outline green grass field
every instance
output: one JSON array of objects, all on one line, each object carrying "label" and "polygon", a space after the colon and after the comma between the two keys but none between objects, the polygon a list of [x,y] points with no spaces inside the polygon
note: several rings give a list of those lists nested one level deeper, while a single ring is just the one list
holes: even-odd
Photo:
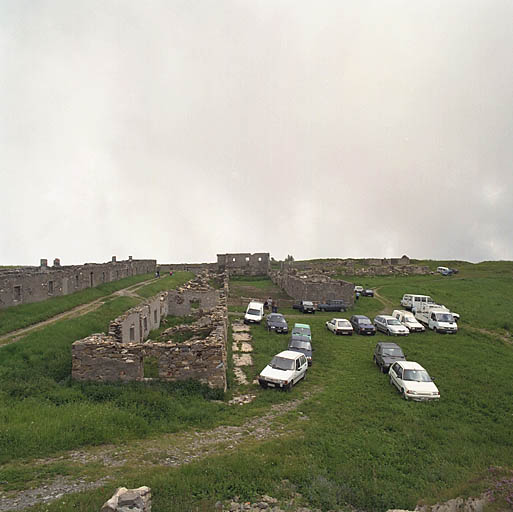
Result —
[{"label": "green grass field", "polygon": [[[404,293],[428,293],[461,314],[461,331],[455,336],[425,333],[397,339],[409,359],[421,363],[435,379],[442,396],[438,403],[405,402],[371,361],[375,342],[388,339],[385,335],[338,337],[326,331],[325,323],[329,318],[359,313],[372,317],[384,308],[378,298],[363,298],[346,314],[318,313],[314,315],[288,314],[289,325],[302,321],[313,326],[314,363],[306,378],[289,393],[260,389],[252,385],[237,386],[231,376],[229,393],[250,391],[258,395],[254,402],[243,407],[227,407],[206,389],[190,383],[180,386],[77,385],[69,382],[69,343],[79,333],[98,331],[108,318],[129,305],[126,298],[114,300],[79,325],[58,325],[42,339],[37,337],[0,349],[0,455],[4,465],[0,467],[0,480],[22,471],[24,458],[47,456],[63,449],[145,437],[192,428],[202,430],[220,424],[239,425],[246,419],[267,411],[269,406],[313,393],[305,402],[270,426],[285,425],[288,435],[274,440],[252,441],[241,447],[176,468],[162,466],[145,468],[135,463],[115,472],[113,479],[102,489],[65,497],[56,502],[33,508],[37,512],[96,511],[118,486],[137,487],[144,484],[153,488],[153,512],[212,510],[216,500],[228,500],[236,496],[252,501],[259,493],[287,498],[291,487],[302,495],[304,504],[324,510],[345,509],[348,503],[360,510],[384,511],[390,508],[414,508],[418,501],[433,503],[459,496],[478,495],[494,484],[494,468],[513,469],[513,379],[513,345],[492,333],[505,334],[504,323],[512,320],[506,303],[513,292],[510,262],[465,268],[456,277],[424,276],[403,278],[381,277],[364,279],[361,284],[378,289],[382,296],[396,304]],[[254,366],[246,371],[252,380],[277,352],[286,348],[289,337],[270,333],[262,325],[252,327]],[[477,333],[471,326],[483,328],[493,334]]]}]

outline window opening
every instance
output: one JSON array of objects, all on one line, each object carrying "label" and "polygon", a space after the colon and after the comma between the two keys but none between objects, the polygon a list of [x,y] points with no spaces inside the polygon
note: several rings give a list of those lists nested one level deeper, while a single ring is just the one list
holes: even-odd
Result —
[{"label": "window opening", "polygon": [[14,286],[14,300],[16,301],[20,301],[21,299],[21,286],[17,285],[19,286]]}]

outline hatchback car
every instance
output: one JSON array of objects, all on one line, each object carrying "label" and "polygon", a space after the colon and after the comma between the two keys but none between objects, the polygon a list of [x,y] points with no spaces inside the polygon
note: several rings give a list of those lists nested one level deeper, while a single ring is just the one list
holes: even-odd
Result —
[{"label": "hatchback car", "polygon": [[397,361],[404,360],[406,359],[404,354],[401,348],[397,344],[389,342],[379,342],[376,346],[374,352],[373,361],[380,369],[383,373],[387,373],[391,365]]},{"label": "hatchback car", "polygon": [[272,313],[267,315],[266,319],[267,329],[274,332],[279,333],[284,333],[284,334],[288,333],[288,325],[285,318],[282,314],[276,313]]},{"label": "hatchback car", "polygon": [[361,296],[370,297],[374,297],[374,291],[371,289],[365,289],[361,292]]},{"label": "hatchback car", "polygon": [[297,323],[295,323],[292,332],[291,331],[292,336],[297,335],[301,335],[306,336],[311,339],[311,329],[309,324]]},{"label": "hatchback car", "polygon": [[409,330],[405,326],[400,323],[398,319],[392,316],[388,315],[377,315],[374,320],[374,324],[378,330],[383,332],[388,335],[405,336],[409,334]]},{"label": "hatchback car", "polygon": [[350,322],[346,319],[340,318],[334,318],[326,322],[327,329],[335,334],[339,335],[353,335],[353,327]]},{"label": "hatchback car", "polygon": [[308,366],[312,366],[312,351],[313,351],[311,343],[309,339],[303,336],[301,337],[293,337],[290,341],[288,346],[288,350],[295,351],[303,353],[306,357],[308,362]]},{"label": "hatchback car", "polygon": [[438,389],[426,370],[419,363],[408,361],[398,361],[391,366],[389,371],[390,379],[390,383],[395,386],[402,395],[405,400],[409,399],[418,401],[427,400],[436,400],[440,398],[440,394]]},{"label": "hatchback car", "polygon": [[350,317],[350,322],[355,332],[362,335],[375,335],[376,331],[376,327],[372,324],[369,318],[363,315],[354,315]]},{"label": "hatchback car", "polygon": [[300,380],[305,378],[308,367],[308,363],[305,354],[296,351],[286,350],[274,356],[270,363],[263,369],[258,378],[260,386],[264,388],[270,387],[279,388],[285,390],[290,390],[292,386]]}]

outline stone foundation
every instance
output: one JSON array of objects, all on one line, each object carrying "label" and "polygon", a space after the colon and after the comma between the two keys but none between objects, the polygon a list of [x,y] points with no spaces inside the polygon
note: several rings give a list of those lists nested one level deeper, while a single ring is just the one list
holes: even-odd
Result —
[{"label": "stone foundation", "polygon": [[[226,368],[227,316],[226,297],[223,291],[208,289],[208,280],[203,274],[177,291],[163,293],[128,311],[110,323],[109,334],[96,334],[72,343],[72,378],[79,381],[113,382],[120,381],[147,381],[150,377],[144,375],[145,361],[156,361],[158,366],[158,379],[168,381],[195,379],[214,388],[226,389]],[[201,304],[201,317],[192,324],[173,327],[167,330],[156,340],[147,339],[150,330],[160,327],[160,322],[168,313],[168,294],[172,295],[174,301],[180,297],[185,303],[190,293],[203,295],[206,299]],[[183,342],[166,341],[172,334],[190,332],[193,337]],[[168,314],[177,315],[172,307]],[[212,297],[216,297],[215,304],[207,309],[214,301]]]}]

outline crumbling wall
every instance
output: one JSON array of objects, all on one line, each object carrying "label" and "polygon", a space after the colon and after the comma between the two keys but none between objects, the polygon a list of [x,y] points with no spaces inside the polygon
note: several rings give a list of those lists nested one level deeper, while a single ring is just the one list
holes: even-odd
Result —
[{"label": "crumbling wall", "polygon": [[114,256],[111,262],[99,264],[87,263],[83,265],[61,266],[60,261],[56,259],[53,267],[48,267],[47,260],[42,259],[40,267],[26,267],[0,270],[0,308],[42,301],[52,297],[65,295],[108,282],[115,281],[130,276],[156,272],[156,260],[135,260],[117,261]]},{"label": "crumbling wall", "polygon": [[[226,353],[227,331],[227,318],[226,295],[223,291],[208,289],[209,274],[202,274],[176,291],[165,292],[128,311],[110,323],[109,335],[96,334],[72,343],[72,378],[81,381],[97,381],[104,382],[127,381],[142,381],[146,379],[144,372],[144,362],[146,358],[156,359],[158,363],[158,378],[167,381],[195,379],[212,387],[226,390],[226,377],[227,357]],[[178,299],[181,293],[184,298],[182,303],[190,304],[189,297],[203,297],[200,311],[204,313],[192,326],[184,325],[168,329],[180,332],[189,329],[194,336],[185,342],[161,341],[164,337],[154,340],[145,340],[148,334],[144,328],[144,318],[152,317],[155,311],[169,311],[169,314],[183,316],[183,310],[176,313],[173,307],[174,302],[169,300],[169,295]],[[148,324],[148,331],[159,327],[163,314],[154,325]],[[138,324],[140,329],[133,331],[135,340],[131,341],[130,328]],[[200,337],[195,334],[208,333],[205,337]],[[224,276],[225,290],[227,278]]]},{"label": "crumbling wall", "polygon": [[198,274],[204,271],[216,272],[217,268],[217,263],[181,263],[179,264],[159,264],[158,267],[162,275],[170,272],[171,271],[188,271],[193,273]]},{"label": "crumbling wall", "polygon": [[354,303],[354,284],[346,281],[333,279],[327,276],[317,275],[297,275],[290,272],[271,271],[269,275],[272,281],[286,292],[290,296],[297,300],[309,300],[317,302],[338,299],[343,299],[349,307]]},{"label": "crumbling wall", "polygon": [[161,303],[163,301],[160,294],[131,309],[119,317],[109,323],[109,334],[118,342],[124,343],[129,342],[141,342],[145,340],[152,329],[159,329],[162,315]]},{"label": "crumbling wall", "polygon": [[270,253],[230,253],[228,254],[217,254],[217,264],[218,272],[226,272],[230,275],[267,275],[270,267]]}]

